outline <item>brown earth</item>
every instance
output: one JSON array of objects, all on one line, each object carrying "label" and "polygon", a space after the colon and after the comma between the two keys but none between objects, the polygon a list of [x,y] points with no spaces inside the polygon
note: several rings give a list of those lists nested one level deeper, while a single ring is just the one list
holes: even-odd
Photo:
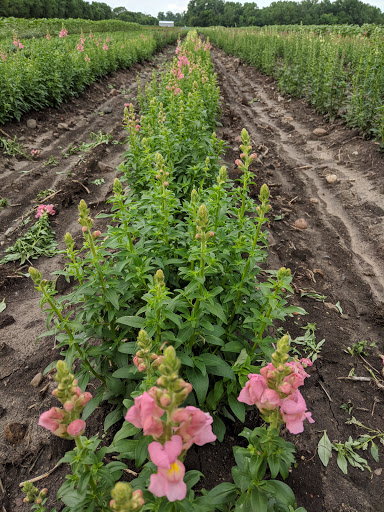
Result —
[{"label": "brown earth", "polygon": [[[354,367],[356,376],[369,377],[369,367],[380,382],[382,365],[379,354],[383,352],[382,327],[384,322],[383,275],[384,160],[376,145],[339,122],[328,124],[301,100],[279,96],[275,81],[215,49],[212,54],[218,74],[223,98],[222,126],[217,133],[229,143],[225,158],[232,177],[236,177],[234,161],[240,154],[236,138],[244,127],[249,131],[255,151],[261,155],[255,171],[255,196],[260,185],[266,181],[272,192],[270,268],[291,267],[295,292],[292,302],[305,308],[309,314],[285,325],[293,338],[304,333],[301,328],[309,322],[316,323],[317,340],[326,339],[321,355],[311,370],[303,392],[316,423],[306,426],[304,435],[286,435],[297,447],[297,465],[288,481],[295,491],[298,503],[310,512],[384,512],[382,460],[376,464],[368,453],[364,453],[373,472],[349,468],[347,476],[342,474],[333,456],[327,468],[323,467],[316,453],[316,446],[325,429],[332,441],[345,441],[363,434],[363,430],[345,423],[349,415],[339,406],[350,402],[353,406],[352,414],[367,426],[384,431],[382,390],[373,383],[342,380]],[[125,147],[121,144],[101,145],[87,153],[80,153],[66,159],[60,154],[70,145],[88,141],[90,132],[111,133],[116,141],[123,142],[125,137],[121,122],[124,103],[134,100],[136,72],[145,80],[151,76],[152,63],[114,74],[91,87],[88,92],[57,110],[49,109],[2,127],[11,136],[24,137],[23,144],[43,151],[38,162],[0,158],[0,191],[13,205],[0,211],[0,246],[2,250],[12,244],[22,231],[21,221],[36,204],[34,200],[38,191],[53,188],[59,192],[50,200],[59,213],[51,220],[59,242],[67,230],[78,237],[77,204],[83,197],[92,209],[92,216],[103,210]],[[26,510],[17,483],[51,470],[72,443],[55,438],[36,425],[39,414],[53,405],[50,391],[53,387],[52,375],[46,376],[36,389],[30,383],[31,379],[57,357],[53,338],[36,339],[45,329],[45,319],[39,307],[39,297],[30,281],[19,274],[28,269],[9,264],[0,267],[0,302],[4,296],[8,307],[0,316],[0,502],[5,512]],[[189,452],[187,467],[201,470],[206,477],[202,484],[207,488],[230,479],[230,469],[233,464],[232,446],[239,443],[240,425],[228,425],[228,434],[224,443]],[[39,483],[49,488],[52,497],[67,471],[63,466]],[[61,255],[51,259],[42,258],[33,264],[46,275],[63,264]],[[347,347],[367,339],[369,355],[362,359],[343,352]],[[92,434],[99,430],[105,411],[97,409],[90,426]],[[326,296],[325,303],[300,295],[308,290]],[[58,167],[42,166],[52,154],[58,160]],[[247,418],[247,427],[257,426],[257,415],[253,412]],[[170,57],[173,48],[160,54],[157,66]],[[302,231],[295,226],[295,220],[304,218],[308,227]],[[37,119],[37,130],[26,128],[27,118]],[[320,137],[313,134],[315,128],[325,128],[326,134]],[[337,181],[329,184],[324,177],[335,173]],[[96,177],[106,181],[98,186],[91,183]],[[58,123],[65,123],[69,129],[58,129]],[[98,115],[109,106],[113,112]],[[339,301],[342,313],[333,306]],[[115,97],[112,89],[119,91]]]}]

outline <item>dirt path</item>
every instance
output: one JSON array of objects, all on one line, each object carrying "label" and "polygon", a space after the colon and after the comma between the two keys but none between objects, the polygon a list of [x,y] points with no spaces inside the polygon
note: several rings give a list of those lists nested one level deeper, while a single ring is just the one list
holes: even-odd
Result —
[{"label": "dirt path", "polygon": [[[307,322],[317,323],[317,341],[325,338],[326,342],[303,393],[317,423],[307,426],[304,434],[293,439],[297,447],[298,466],[290,479],[299,503],[310,512],[377,512],[382,510],[384,472],[367,453],[367,459],[374,473],[351,468],[345,477],[338,468],[335,455],[325,471],[316,454],[316,446],[325,428],[332,441],[346,441],[349,435],[356,438],[364,432],[345,423],[349,415],[339,406],[352,403],[354,416],[370,427],[384,429],[384,393],[368,383],[340,381],[355,367],[355,375],[369,376],[363,360],[345,353],[344,349],[361,340],[367,340],[369,355],[363,358],[379,372],[382,366],[378,354],[383,353],[382,328],[384,321],[383,290],[384,286],[383,261],[384,161],[375,144],[363,140],[358,133],[339,124],[327,124],[301,101],[280,97],[274,81],[241,64],[235,59],[216,50],[212,53],[218,73],[223,97],[223,127],[217,131],[229,143],[226,159],[232,177],[236,177],[234,161],[239,155],[237,137],[244,126],[249,131],[256,152],[263,156],[256,174],[257,189],[265,181],[272,191],[271,242],[270,267],[288,266],[293,270],[295,294],[292,301],[308,310],[308,315],[285,325],[293,337],[301,335]],[[88,152],[64,158],[62,154],[69,146],[87,142],[91,132],[111,133],[115,141],[124,142],[125,134],[121,124],[124,103],[135,99],[137,72],[143,80],[150,79],[153,63],[113,75],[93,86],[81,97],[57,110],[48,110],[3,127],[9,135],[23,137],[23,145],[43,151],[39,163],[0,158],[0,191],[14,205],[0,211],[0,249],[7,247],[18,237],[21,221],[34,205],[33,201],[39,191],[54,188],[59,192],[51,199],[59,213],[51,220],[59,242],[68,230],[78,239],[77,206],[82,197],[91,206],[93,217],[103,210],[125,148],[123,144],[103,144]],[[34,343],[45,328],[38,297],[30,281],[15,273],[16,265],[0,266],[0,299],[6,297],[7,309],[0,316],[0,501],[6,511],[25,510],[17,485],[20,481],[45,472],[53,467],[72,443],[55,438],[36,425],[39,414],[51,406],[52,379],[48,375],[36,388],[30,385],[30,380],[58,355],[51,336]],[[241,427],[236,425],[222,445],[206,447],[190,455],[186,464],[206,474],[205,486],[229,479],[233,462],[231,446],[236,443]],[[64,264],[60,255],[52,259],[39,259],[35,265],[46,275]],[[41,482],[53,496],[65,473],[63,467]],[[326,296],[324,303],[300,295],[308,290]],[[170,48],[158,56],[155,65],[160,66],[175,50]],[[303,217],[309,226],[304,230],[295,229],[293,222]],[[42,165],[51,155],[59,162],[56,168]],[[103,412],[97,410],[91,419],[95,430]],[[38,129],[26,128],[27,118],[35,118]],[[322,138],[312,134],[314,128],[324,128],[327,132]],[[339,181],[329,185],[324,177],[334,173]],[[91,184],[96,177],[105,179],[102,185]],[[59,291],[64,292],[67,284],[59,281]],[[334,305],[340,301],[342,314]],[[247,426],[253,427],[251,414]],[[376,341],[377,348],[369,346]]]},{"label": "dirt path", "polygon": [[[376,370],[379,379],[382,365],[378,354],[383,352],[382,338],[384,286],[383,245],[384,189],[383,184],[384,160],[374,143],[363,140],[359,133],[346,128],[342,123],[328,124],[301,100],[280,97],[276,82],[219,50],[212,52],[224,101],[224,120],[220,134],[229,142],[228,167],[234,169],[234,161],[238,156],[238,144],[234,140],[244,126],[249,132],[257,153],[265,155],[256,173],[257,187],[266,181],[272,190],[271,254],[269,267],[289,266],[294,274],[295,303],[305,308],[309,314],[286,326],[293,337],[304,334],[302,328],[307,322],[316,323],[318,340],[326,339],[321,356],[312,369],[312,377],[303,391],[316,423],[306,427],[305,433],[294,440],[298,450],[298,467],[292,473],[291,482],[300,505],[305,506],[309,512],[374,511],[382,510],[383,488],[382,461],[377,465],[367,453],[368,463],[376,473],[351,468],[345,477],[336,464],[335,455],[325,471],[316,453],[317,444],[325,428],[331,440],[345,442],[350,434],[354,439],[365,432],[345,423],[349,415],[339,407],[349,402],[353,405],[352,414],[365,425],[383,430],[383,392],[367,383],[341,381],[354,367],[356,376],[369,376],[363,361],[344,352],[347,347],[361,340],[376,342],[377,348],[368,348],[369,356],[365,358]],[[324,303],[300,295],[311,290],[327,297]],[[304,218],[308,227],[304,230],[295,228],[294,221]],[[321,137],[312,134],[315,128],[323,128],[327,133]],[[330,174],[337,175],[337,182],[329,184],[325,177]],[[334,305],[340,301],[342,314]]]}]

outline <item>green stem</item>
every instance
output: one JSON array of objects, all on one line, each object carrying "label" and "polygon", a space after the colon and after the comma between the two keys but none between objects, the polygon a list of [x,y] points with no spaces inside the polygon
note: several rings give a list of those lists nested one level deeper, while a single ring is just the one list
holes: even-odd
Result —
[{"label": "green stem", "polygon": [[244,268],[239,287],[234,307],[230,318],[227,325],[231,324],[236,313],[241,297],[242,293],[241,292],[243,284],[248,272],[250,265],[251,257],[253,257],[256,246],[260,236],[262,221],[264,218],[264,213],[261,213],[260,216],[259,221],[253,242],[251,251],[248,257],[246,264]]}]

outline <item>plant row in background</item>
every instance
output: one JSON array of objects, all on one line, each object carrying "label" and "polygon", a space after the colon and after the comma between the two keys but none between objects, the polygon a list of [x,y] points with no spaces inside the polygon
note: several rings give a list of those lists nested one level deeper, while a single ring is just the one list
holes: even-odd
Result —
[{"label": "plant row in background", "polygon": [[45,37],[47,33],[59,33],[64,23],[69,33],[74,34],[87,33],[91,31],[96,33],[113,32],[137,31],[144,29],[137,23],[126,22],[119,20],[107,20],[95,21],[80,19],[72,19],[69,17],[64,19],[56,18],[28,19],[8,17],[6,18],[0,18],[0,39],[11,38],[15,31],[21,38],[41,37]]},{"label": "plant row in background", "polygon": [[362,34],[354,36],[344,35],[340,33],[321,34],[317,31],[310,31],[306,29],[286,30],[282,27],[270,27],[260,30],[230,29],[219,28],[203,30],[215,43],[229,53],[236,55],[249,64],[256,66],[259,70],[277,79],[280,90],[298,97],[305,97],[321,114],[327,114],[331,121],[338,116],[342,116],[350,127],[357,127],[369,136],[379,141],[384,149],[384,42],[381,30],[373,31],[369,39]]},{"label": "plant row in background", "polygon": [[8,41],[4,41],[0,47],[0,124],[15,118],[19,120],[24,113],[30,110],[37,110],[49,106],[56,107],[69,98],[77,95],[98,78],[118,69],[130,67],[134,63],[150,57],[154,52],[177,39],[177,32],[173,30],[156,31],[145,31],[145,35],[134,31],[106,33],[83,33],[75,36],[69,34],[64,25],[58,33],[47,33],[45,38],[23,40],[15,33]]},{"label": "plant row in background", "polygon": [[[236,162],[240,177],[237,184],[232,183],[220,162],[225,144],[213,133],[219,110],[219,93],[210,57],[210,45],[199,40],[191,31],[183,44],[179,42],[173,64],[139,91],[140,116],[132,104],[125,107],[125,121],[129,145],[122,165],[123,177],[115,180],[108,217],[110,225],[103,236],[84,201],[79,205],[80,242],[67,232],[65,237],[67,265],[57,273],[73,283],[70,294],[58,297],[53,282],[48,281],[32,266],[29,271],[48,314],[46,335],[55,335],[65,361],[57,362],[57,390],[53,391],[63,407],[53,407],[40,417],[40,424],[62,438],[75,439],[76,447],[61,460],[71,465],[71,471],[57,495],[69,511],[200,511],[305,512],[296,508],[293,492],[278,476],[286,480],[294,460],[294,446],[279,435],[283,425],[293,434],[302,432],[305,419],[313,421],[298,387],[304,383],[311,360],[289,358],[290,340],[288,334],[279,339],[270,335],[272,324],[303,311],[287,304],[287,294],[292,292],[290,271],[284,268],[275,271],[265,270],[268,247],[264,227],[269,209],[269,188],[262,184],[256,205],[248,191],[254,181],[257,159],[245,129],[242,133],[241,155]],[[195,470],[186,472],[184,460],[191,446],[223,441],[227,425],[237,420],[244,424],[247,407],[255,405],[259,410],[265,426],[243,430],[248,446],[235,448],[236,464],[232,470],[233,482],[224,483],[196,495],[192,488],[203,475]],[[113,409],[105,418],[104,431],[125,418],[110,446],[101,446],[101,437],[84,437],[87,419],[102,402]],[[27,500],[45,512],[46,493],[26,483]],[[142,470],[130,484],[120,481],[127,464]],[[90,380],[96,389],[93,397],[85,390]],[[76,379],[70,371],[77,368]]]}]

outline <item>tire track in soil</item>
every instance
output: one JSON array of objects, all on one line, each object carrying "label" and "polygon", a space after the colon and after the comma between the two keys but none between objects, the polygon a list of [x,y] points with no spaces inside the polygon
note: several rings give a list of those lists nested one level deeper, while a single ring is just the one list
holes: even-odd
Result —
[{"label": "tire track in soil", "polygon": [[[155,56],[152,60],[142,64],[135,64],[131,69],[118,71],[94,84],[79,97],[55,109],[49,109],[25,116],[20,122],[7,124],[2,129],[12,138],[16,135],[28,149],[37,148],[42,150],[40,161],[28,161],[0,156],[0,197],[6,197],[14,206],[0,210],[0,257],[25,229],[20,223],[37,204],[34,200],[38,191],[50,188],[62,191],[51,199],[58,214],[50,219],[60,248],[64,248],[63,236],[69,230],[76,241],[82,238],[77,220],[79,199],[84,199],[90,208],[92,218],[107,208],[106,201],[111,194],[117,166],[122,163],[126,136],[122,123],[124,102],[132,102],[137,107],[136,98],[137,88],[136,75],[140,76],[141,84],[151,80],[153,68],[161,69],[164,63],[173,57],[175,45],[171,45]],[[4,496],[0,484],[0,502],[7,512],[30,510],[27,505],[23,505],[18,483],[53,468],[66,451],[72,448],[72,443],[55,437],[37,425],[39,415],[53,405],[51,391],[56,386],[51,375],[46,376],[37,389],[30,385],[31,379],[59,356],[52,336],[34,342],[46,330],[45,317],[39,306],[40,296],[34,289],[32,281],[16,274],[17,265],[11,263],[0,267],[0,301],[5,297],[7,308],[0,316],[0,476],[5,492]],[[89,151],[64,158],[62,154],[70,145],[77,146],[82,142],[89,142],[90,132],[110,133],[119,144],[100,145]],[[51,258],[39,258],[31,263],[50,279],[50,273],[63,267],[64,259],[61,254]],[[66,473],[65,466],[40,483],[48,486],[52,507],[55,494]],[[96,433],[102,423],[106,412],[97,409],[88,422],[88,432]],[[9,440],[17,429],[15,423],[22,424],[23,436],[12,445]],[[58,160],[57,167],[44,167],[43,163],[52,155]],[[60,294],[70,286],[60,277],[56,285]],[[30,130],[25,126],[28,118],[37,119],[37,130]],[[95,226],[103,232],[108,220],[95,220]],[[104,183],[100,187],[90,182],[96,178],[104,178]],[[5,434],[9,423],[11,435]],[[28,263],[21,270],[27,273]],[[101,117],[99,112],[107,112]]]},{"label": "tire track in soil", "polygon": [[[383,242],[384,189],[383,185],[384,162],[374,143],[362,140],[358,133],[345,128],[341,123],[327,124],[302,100],[283,98],[278,94],[276,82],[216,48],[211,53],[219,79],[223,100],[223,119],[218,134],[229,142],[226,158],[232,179],[237,177],[234,161],[240,153],[236,138],[244,127],[248,130],[256,153],[268,151],[261,164],[255,166],[256,198],[261,183],[270,184],[272,211],[269,228],[271,248],[268,268],[291,267],[295,294],[291,300],[308,311],[308,317],[291,319],[284,326],[293,337],[304,335],[301,328],[309,322],[316,322],[316,340],[326,339],[321,355],[310,371],[312,378],[307,380],[303,392],[316,423],[312,425],[306,424],[304,434],[287,438],[296,445],[298,466],[288,480],[294,491],[299,504],[311,512],[377,512],[383,509],[383,479],[380,471],[377,475],[351,468],[346,476],[337,468],[335,454],[326,470],[316,455],[316,446],[325,428],[331,440],[345,442],[350,435],[355,438],[365,432],[344,424],[348,417],[340,408],[343,403],[354,402],[354,416],[368,426],[383,429],[383,405],[371,416],[374,397],[383,399],[380,391],[372,387],[338,380],[354,367],[357,375],[368,375],[360,360],[344,353],[343,349],[362,339],[375,341],[377,346],[366,360],[380,371],[382,366],[378,356],[384,348],[382,339],[384,272],[382,248]],[[326,302],[334,304],[339,300],[343,309],[343,315],[319,302],[300,297],[300,290],[311,290],[327,296]],[[302,216],[309,223],[306,230],[295,229],[293,222]],[[321,139],[311,133],[316,127],[325,127],[328,134]],[[324,180],[326,174],[337,174],[338,183],[330,185]],[[380,467],[368,454],[366,459],[373,470]],[[273,216],[283,216],[282,220],[274,221]]]}]

